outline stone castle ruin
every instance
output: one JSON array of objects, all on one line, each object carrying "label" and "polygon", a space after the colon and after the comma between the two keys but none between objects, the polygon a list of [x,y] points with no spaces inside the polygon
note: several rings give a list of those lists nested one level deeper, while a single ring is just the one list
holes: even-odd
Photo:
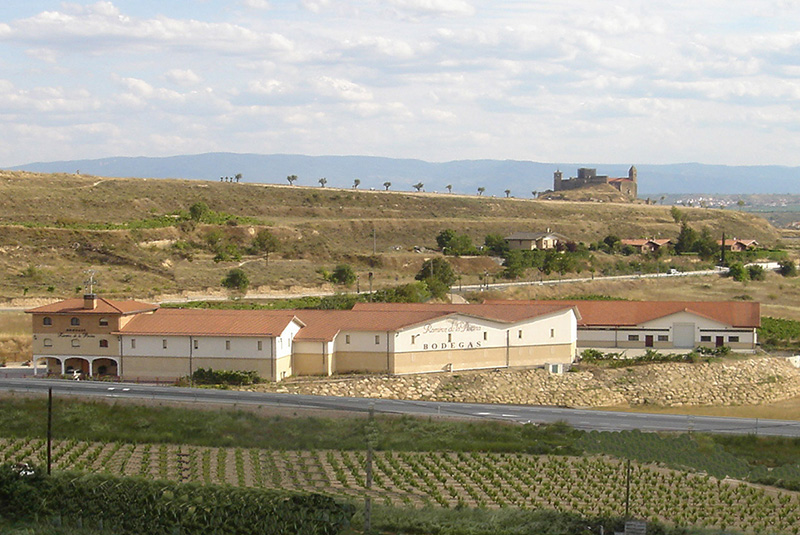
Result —
[{"label": "stone castle ruin", "polygon": [[627,177],[615,178],[601,175],[597,175],[596,169],[590,168],[578,168],[578,176],[567,179],[563,179],[563,173],[558,169],[554,174],[554,183],[553,190],[554,192],[577,189],[594,185],[607,184],[612,186],[625,195],[631,198],[636,198],[638,193],[637,186],[637,171],[635,166],[631,166]]}]

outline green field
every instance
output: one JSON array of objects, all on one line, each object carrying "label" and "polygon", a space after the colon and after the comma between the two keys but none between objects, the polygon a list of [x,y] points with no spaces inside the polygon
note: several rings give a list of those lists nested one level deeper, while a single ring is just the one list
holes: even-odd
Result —
[{"label": "green field", "polygon": [[[470,423],[401,417],[379,417],[373,425],[365,418],[277,417],[251,412],[219,410],[209,411],[55,400],[53,464],[58,468],[171,480],[320,492],[361,502],[367,494],[384,509],[388,521],[405,508],[483,510],[550,510],[592,518],[616,518],[624,513],[625,459],[633,459],[631,512],[636,516],[673,525],[793,534],[800,533],[800,494],[776,487],[751,485],[742,481],[764,481],[800,489],[800,441],[786,439],[632,433],[583,433],[562,425],[547,426]],[[4,410],[0,417],[0,460],[43,462],[45,452],[43,399],[4,398]],[[372,436],[376,448],[373,487],[366,490],[366,436]]]}]

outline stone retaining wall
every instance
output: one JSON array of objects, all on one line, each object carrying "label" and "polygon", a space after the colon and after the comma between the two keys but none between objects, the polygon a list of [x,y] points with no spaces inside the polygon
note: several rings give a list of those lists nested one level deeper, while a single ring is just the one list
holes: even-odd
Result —
[{"label": "stone retaining wall", "polygon": [[664,406],[699,405],[757,405],[800,396],[800,370],[782,358],[753,358],[748,360],[695,364],[669,363],[648,365],[617,369],[589,368],[554,376],[541,369],[507,370],[400,376],[361,376],[290,380],[280,384],[259,385],[254,389],[318,395],[398,399],[591,407],[650,404]]}]

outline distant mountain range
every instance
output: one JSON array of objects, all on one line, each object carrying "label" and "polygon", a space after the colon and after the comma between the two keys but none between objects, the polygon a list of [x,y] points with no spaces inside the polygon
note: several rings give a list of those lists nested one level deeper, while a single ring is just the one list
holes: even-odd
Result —
[{"label": "distant mountain range", "polygon": [[[412,185],[423,182],[425,191],[444,191],[449,183],[455,193],[475,193],[478,187],[485,187],[485,195],[503,196],[507,188],[514,197],[530,197],[532,191],[542,192],[553,187],[553,172],[560,169],[566,178],[575,175],[579,167],[597,168],[598,174],[616,177],[627,176],[630,164],[553,163],[507,160],[462,160],[440,163],[411,159],[400,159],[364,156],[315,156],[274,154],[270,155],[223,153],[206,154],[151,158],[147,157],[115,157],[102,159],[31,163],[9,169],[48,173],[66,172],[114,177],[177,178],[219,181],[221,177],[242,174],[244,182],[287,184],[287,175],[298,175],[297,185],[319,186],[319,178],[326,178],[328,187],[351,187],[355,179],[359,180],[361,189],[383,189],[384,182],[392,182],[391,190],[413,190]],[[697,193],[740,194],[800,193],[800,167],[766,166],[727,166],[692,163],[653,165],[632,162],[638,169],[640,198],[658,194]]]}]

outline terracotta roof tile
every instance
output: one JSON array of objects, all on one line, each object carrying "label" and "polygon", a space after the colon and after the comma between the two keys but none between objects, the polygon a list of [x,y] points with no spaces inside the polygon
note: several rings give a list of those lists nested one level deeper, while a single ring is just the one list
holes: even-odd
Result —
[{"label": "terracotta roof tile", "polygon": [[533,305],[527,302],[519,302],[519,306],[510,306],[507,301],[500,307],[488,302],[484,304],[410,303],[357,303],[352,310],[368,311],[429,310],[468,315],[505,323],[515,323],[536,317],[553,313],[575,307],[571,305],[547,301],[543,301]]},{"label": "terracotta roof tile", "polygon": [[619,326],[636,325],[676,313],[685,311],[734,327],[756,328],[760,326],[760,303],[736,301],[718,302],[678,301],[597,301],[587,300],[527,301],[499,300],[487,300],[486,304],[491,304],[517,307],[523,302],[535,307],[543,303],[549,303],[576,306],[580,312],[579,326]]},{"label": "terracotta roof tile", "polygon": [[151,314],[143,314],[134,318],[116,334],[133,335],[187,335],[210,336],[279,336],[291,322],[298,320],[293,311],[253,310],[217,310],[195,309],[161,309]]},{"label": "terracotta roof tile", "polygon": [[73,298],[46,305],[25,311],[26,313],[69,314],[120,314],[125,315],[151,311],[158,309],[158,305],[150,304],[131,300],[123,301],[108,300],[104,298],[98,297],[95,309],[90,309],[84,308],[84,298]]}]

